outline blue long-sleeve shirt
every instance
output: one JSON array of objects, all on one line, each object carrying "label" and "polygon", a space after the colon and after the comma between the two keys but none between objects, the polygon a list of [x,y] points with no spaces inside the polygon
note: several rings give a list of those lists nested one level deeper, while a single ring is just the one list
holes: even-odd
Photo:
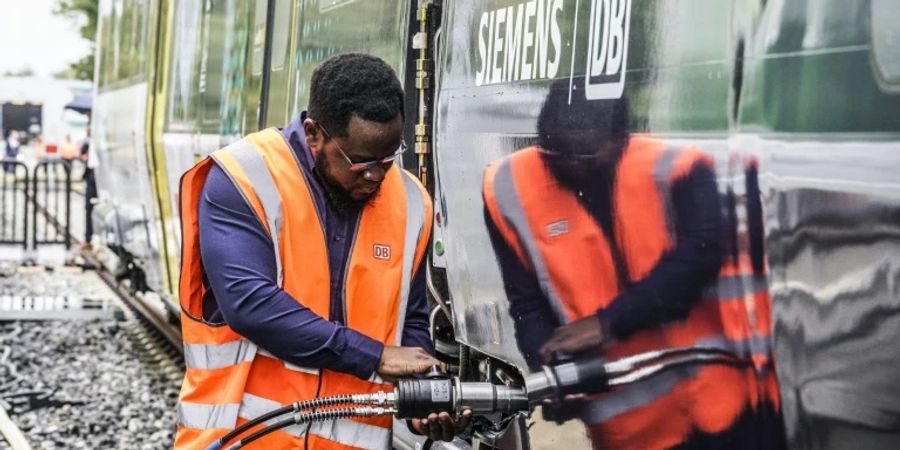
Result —
[{"label": "blue long-sleeve shirt", "polygon": [[[296,299],[277,286],[275,256],[269,237],[240,193],[221,168],[214,164],[202,189],[199,209],[200,249],[207,289],[203,305],[204,320],[215,323],[225,322],[237,332],[279,358],[299,366],[329,369],[352,374],[367,380],[376,370],[384,344],[343,325],[343,279],[351,248],[354,228],[359,212],[342,214],[331,205],[321,181],[313,170],[313,158],[306,144],[302,124],[305,114],[301,114],[282,131],[300,163],[301,169],[309,182],[312,196],[322,216],[328,248],[331,294],[329,317],[325,319],[303,306],[303,299]],[[428,328],[428,308],[425,291],[424,262],[417,269],[411,284],[401,345],[421,348],[433,353]],[[304,245],[301,241],[288,245]]]},{"label": "blue long-sleeve shirt", "polygon": [[[600,310],[596,313],[608,327],[612,337],[623,339],[640,330],[653,328],[686,317],[692,307],[701,297],[701,290],[716,277],[722,256],[722,220],[715,174],[711,168],[703,164],[696,164],[686,176],[675,181],[671,190],[676,223],[675,229],[676,241],[674,248],[665,254],[647,276],[628,285],[605,309]],[[512,317],[516,326],[516,337],[519,348],[530,368],[537,369],[541,364],[539,350],[561,324],[542,291],[534,274],[525,268],[501,235],[486,210],[484,215],[495,252],[500,265]],[[577,198],[611,242],[615,242],[610,188],[613,184],[609,178],[598,177],[597,182]],[[619,260],[616,267],[624,268],[624,261]]]}]

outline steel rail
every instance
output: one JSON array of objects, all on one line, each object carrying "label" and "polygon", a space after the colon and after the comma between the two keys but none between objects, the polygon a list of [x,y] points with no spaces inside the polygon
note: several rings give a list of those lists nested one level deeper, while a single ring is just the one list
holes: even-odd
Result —
[{"label": "steel rail", "polygon": [[[180,326],[172,323],[168,319],[166,314],[147,304],[144,300],[130,292],[127,287],[118,282],[108,268],[88,250],[84,249],[78,252],[86,262],[96,269],[96,272],[105,283],[124,301],[127,306],[137,313],[151,325],[181,354],[183,354],[183,344]],[[56,226],[58,226],[57,218],[52,218],[44,206],[34,201],[34,205],[45,218]],[[83,241],[72,234],[70,226],[69,231],[70,238],[73,245],[80,245]]]}]

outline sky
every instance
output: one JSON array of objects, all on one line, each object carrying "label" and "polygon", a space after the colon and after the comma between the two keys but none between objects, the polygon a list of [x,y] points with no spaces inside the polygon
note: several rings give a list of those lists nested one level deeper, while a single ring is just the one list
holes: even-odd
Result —
[{"label": "sky", "polygon": [[36,75],[49,76],[68,67],[69,63],[75,61],[88,54],[90,48],[89,42],[81,37],[78,31],[79,24],[68,18],[52,14],[57,0],[0,0],[0,74],[28,67],[34,70]]}]

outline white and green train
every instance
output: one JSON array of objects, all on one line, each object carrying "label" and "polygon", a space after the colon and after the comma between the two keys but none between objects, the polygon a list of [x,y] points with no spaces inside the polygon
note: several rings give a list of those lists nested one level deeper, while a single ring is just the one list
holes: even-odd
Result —
[{"label": "white and green train", "polygon": [[[284,124],[306,107],[309,75],[319,61],[343,51],[375,53],[394,67],[407,88],[407,142],[415,142],[421,157],[406,158],[406,168],[419,172],[435,194],[436,218],[430,265],[435,337],[441,355],[471,379],[518,384],[527,369],[518,350],[503,284],[483,219],[481,177],[486,164],[536,141],[536,117],[551,86],[563,86],[592,100],[629,98],[632,131],[702,148],[715,158],[720,188],[737,206],[760,200],[774,322],[775,353],[788,441],[793,448],[900,448],[900,286],[900,42],[897,38],[900,8],[891,0],[100,0],[93,138],[100,158],[98,219],[101,235],[134,288],[153,290],[175,312],[180,242],[176,200],[179,176],[200,158],[252,131]],[[509,421],[494,417],[479,422],[470,441],[456,441],[444,448],[552,448],[589,446],[568,423],[561,427],[522,416]],[[746,192],[741,162],[752,160],[758,169],[759,193]],[[736,214],[734,225],[741,233],[752,227],[744,214]],[[395,446],[410,449],[415,443],[398,431]]]}]

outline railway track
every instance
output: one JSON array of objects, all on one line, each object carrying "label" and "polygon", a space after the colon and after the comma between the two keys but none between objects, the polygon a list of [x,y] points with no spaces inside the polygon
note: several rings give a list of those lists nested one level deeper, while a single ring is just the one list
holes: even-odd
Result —
[{"label": "railway track", "polygon": [[0,278],[0,351],[0,405],[11,420],[3,421],[0,449],[128,448],[155,449],[170,448],[174,432],[175,404],[184,368],[182,358],[176,349],[135,311],[94,271],[75,266],[47,269],[41,266],[22,267],[12,276]]},{"label": "railway track", "polygon": [[[132,291],[126,286],[119,282],[109,268],[89,250],[83,249],[78,252],[85,261],[87,266],[92,267],[108,286],[115,291],[128,307],[136,313],[141,321],[153,329],[155,333],[165,338],[169,345],[179,353],[183,352],[180,324],[174,322],[164,309],[158,305],[153,305],[148,301]],[[59,230],[66,228],[40,204],[35,202],[38,212],[50,223]],[[71,231],[70,227],[69,237],[74,246],[80,246],[82,240]],[[72,189],[72,195],[79,198],[78,204],[83,204],[83,192],[78,189]]]},{"label": "railway track", "polygon": [[[144,450],[171,448],[174,436],[175,404],[184,371],[180,327],[170,320],[161,301],[153,296],[133,293],[91,251],[81,250],[76,253],[84,262],[82,266],[44,267],[24,267],[8,274],[0,274],[0,346],[4,349],[0,354],[0,450],[91,448],[136,448]],[[42,205],[36,204],[36,213],[59,230],[65,229]],[[81,241],[70,228],[70,240],[76,248]]]},{"label": "railway track", "polygon": [[139,295],[131,292],[129,288],[116,280],[115,276],[90,251],[82,250],[80,255],[90,266],[94,267],[98,275],[121,298],[128,308],[138,315],[138,320],[145,324],[152,333],[164,339],[166,345],[179,354],[183,354],[183,349],[180,325],[173,323],[163,309],[151,304]]}]

